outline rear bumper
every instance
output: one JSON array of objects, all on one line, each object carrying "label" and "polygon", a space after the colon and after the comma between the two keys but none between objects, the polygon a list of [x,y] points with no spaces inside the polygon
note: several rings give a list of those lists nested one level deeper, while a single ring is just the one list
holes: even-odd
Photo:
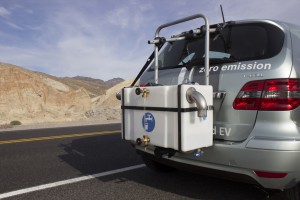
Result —
[{"label": "rear bumper", "polygon": [[[295,186],[300,180],[300,152],[297,148],[297,140],[293,148],[284,146],[291,141],[282,140],[282,143],[277,139],[278,149],[274,149],[274,140],[263,140],[264,144],[271,149],[261,149],[262,145],[261,137],[260,139],[249,140],[239,144],[214,144],[214,146],[203,149],[204,154],[200,157],[195,157],[193,153],[177,153],[171,158],[164,157],[162,158],[158,158],[154,156],[154,148],[152,147],[145,149],[141,147],[137,147],[137,152],[143,156],[147,156],[155,161],[181,169],[200,173],[207,175],[250,183],[254,184],[258,184],[266,188],[277,189],[286,189]],[[280,172],[287,173],[287,176],[280,178],[264,178],[256,175],[255,171],[268,172]]]},{"label": "rear bumper", "polygon": [[259,183],[254,179],[249,176],[242,174],[235,173],[231,172],[218,170],[216,169],[198,166],[188,164],[181,162],[179,162],[173,159],[158,158],[154,156],[154,155],[147,152],[147,153],[143,151],[137,149],[137,153],[142,156],[144,156],[147,158],[154,160],[158,162],[178,169],[187,171],[200,174],[202,175],[215,177],[219,178],[223,178],[229,180],[236,181],[253,184],[259,185]]}]

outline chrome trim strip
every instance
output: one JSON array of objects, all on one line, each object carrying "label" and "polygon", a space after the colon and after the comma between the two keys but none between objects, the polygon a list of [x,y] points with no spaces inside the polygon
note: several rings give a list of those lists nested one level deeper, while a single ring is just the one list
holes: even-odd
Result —
[{"label": "chrome trim strip", "polygon": [[226,92],[224,91],[216,91],[218,92],[213,92],[213,98],[216,99],[224,99],[226,95]]}]

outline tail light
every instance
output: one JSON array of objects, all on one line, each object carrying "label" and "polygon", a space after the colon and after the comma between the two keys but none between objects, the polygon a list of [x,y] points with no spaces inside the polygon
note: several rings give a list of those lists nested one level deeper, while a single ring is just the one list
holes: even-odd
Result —
[{"label": "tail light", "polygon": [[288,174],[289,173],[281,172],[272,172],[258,171],[254,171],[255,173],[258,177],[267,178],[283,178],[287,176]]},{"label": "tail light", "polygon": [[264,81],[252,81],[247,83],[246,83],[238,94],[233,104],[233,108],[239,110],[257,110],[259,109],[262,92],[264,84]]},{"label": "tail light", "polygon": [[233,108],[239,110],[253,110],[276,111],[281,111],[290,110],[294,109],[300,105],[300,79],[275,79],[273,80],[265,80],[253,81],[246,83],[238,94],[233,104]]}]

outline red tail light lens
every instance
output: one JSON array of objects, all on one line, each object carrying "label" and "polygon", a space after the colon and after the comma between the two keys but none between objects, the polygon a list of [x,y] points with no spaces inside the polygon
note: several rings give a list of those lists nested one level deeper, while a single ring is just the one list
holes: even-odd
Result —
[{"label": "red tail light lens", "polygon": [[253,81],[246,84],[244,86],[239,93],[235,100],[233,104],[233,108],[239,110],[256,110],[275,111],[279,111],[290,110],[294,109],[300,105],[300,79],[275,79],[273,80],[265,80]]},{"label": "red tail light lens", "polygon": [[267,80],[265,84],[261,102],[260,110],[291,110],[299,106],[300,104],[300,81],[297,79],[280,79],[276,80]]},{"label": "red tail light lens", "polygon": [[264,84],[264,81],[251,81],[244,85],[240,92],[238,94],[233,104],[233,108],[239,110],[257,110],[259,109],[260,101]]},{"label": "red tail light lens", "polygon": [[270,172],[258,171],[254,171],[255,173],[258,177],[267,178],[283,178],[287,176],[288,174],[289,173],[281,172]]}]

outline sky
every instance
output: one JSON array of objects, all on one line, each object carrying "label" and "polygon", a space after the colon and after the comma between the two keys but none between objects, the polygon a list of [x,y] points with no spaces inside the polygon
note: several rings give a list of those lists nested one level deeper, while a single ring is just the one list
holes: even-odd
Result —
[{"label": "sky", "polygon": [[[210,24],[222,22],[219,5],[222,4],[226,21],[249,19],[272,19],[289,22],[300,25],[300,0],[294,0],[184,0],[51,0],[0,0],[0,61],[24,67],[31,70],[38,71],[61,77],[81,75],[106,80],[118,77],[129,79],[134,78],[142,67],[153,50],[153,45],[148,45],[147,41],[154,38],[155,30],[159,25],[198,13],[206,15]],[[161,32],[164,35],[173,34],[199,27],[204,23],[200,20],[195,20]]]}]

